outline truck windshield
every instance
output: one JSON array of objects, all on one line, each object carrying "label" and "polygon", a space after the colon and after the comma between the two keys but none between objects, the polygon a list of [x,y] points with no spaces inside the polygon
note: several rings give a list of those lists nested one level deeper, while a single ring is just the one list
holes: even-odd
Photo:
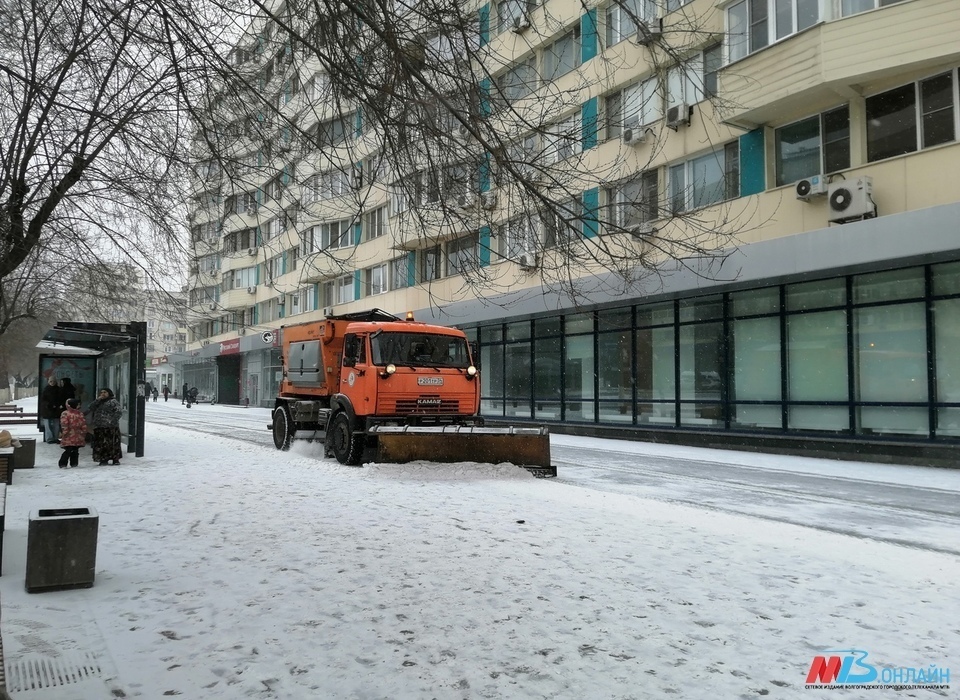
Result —
[{"label": "truck windshield", "polygon": [[466,368],[470,365],[466,340],[455,336],[426,334],[422,333],[382,332],[371,337],[371,347],[374,365],[394,364],[400,366],[416,366]]}]

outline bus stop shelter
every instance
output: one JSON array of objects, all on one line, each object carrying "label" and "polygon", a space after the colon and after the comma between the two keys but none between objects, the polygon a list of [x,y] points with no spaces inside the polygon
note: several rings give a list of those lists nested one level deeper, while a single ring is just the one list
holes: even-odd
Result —
[{"label": "bus stop shelter", "polygon": [[94,400],[101,388],[110,388],[122,406],[121,433],[127,444],[127,452],[142,458],[144,451],[146,356],[146,322],[139,321],[119,324],[59,322],[45,334],[40,344],[39,373],[41,390],[49,376],[59,379],[69,377],[74,385],[83,411]]}]

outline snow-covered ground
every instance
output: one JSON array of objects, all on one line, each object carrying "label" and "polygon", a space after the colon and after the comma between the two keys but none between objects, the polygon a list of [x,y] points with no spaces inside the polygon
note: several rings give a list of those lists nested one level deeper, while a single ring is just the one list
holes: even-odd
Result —
[{"label": "snow-covered ground", "polygon": [[[604,698],[883,697],[886,691],[810,691],[803,687],[813,656],[827,649],[864,649],[878,666],[951,668],[960,674],[960,557],[775,521],[684,505],[626,489],[600,490],[568,481],[539,480],[509,465],[371,465],[353,469],[320,458],[317,445],[299,445],[282,456],[270,446],[148,421],[146,457],[126,457],[121,466],[96,467],[85,448],[79,469],[57,470],[58,446],[39,444],[36,469],[16,472],[8,491],[0,600],[7,678],[13,699],[145,698],[236,699]],[[41,508],[91,507],[100,514],[96,584],[90,589],[29,594],[24,591],[28,514]],[[663,456],[765,467],[785,472],[836,474],[881,483],[923,484],[960,492],[957,472],[850,464],[560,437],[555,443],[589,451],[615,450],[653,464]],[[266,429],[258,411],[202,406],[190,410],[172,405],[148,409],[148,418],[177,410],[192,429],[220,412],[232,413],[238,433]],[[948,696],[956,691],[921,690],[899,695]]]}]

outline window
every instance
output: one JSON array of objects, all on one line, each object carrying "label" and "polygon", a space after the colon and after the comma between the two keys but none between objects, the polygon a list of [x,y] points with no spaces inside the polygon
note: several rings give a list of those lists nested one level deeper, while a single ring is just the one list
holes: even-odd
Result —
[{"label": "window", "polygon": [[355,114],[348,114],[335,119],[323,122],[317,125],[315,131],[317,146],[321,148],[338,145],[353,135],[354,131],[355,118]]},{"label": "window", "polygon": [[266,275],[266,279],[271,282],[275,280],[284,273],[282,256],[278,255],[267,260],[264,264]]},{"label": "window", "polygon": [[510,220],[499,227],[496,234],[497,242],[497,251],[504,259],[516,260],[524,253],[535,249],[537,234],[537,224],[534,218],[527,216],[522,216]]},{"label": "window", "polygon": [[659,218],[659,179],[657,170],[649,170],[632,179],[619,183],[607,190],[607,199],[609,210],[607,221],[614,227],[614,231],[627,230],[644,223],[650,222]]},{"label": "window", "polygon": [[228,253],[245,252],[249,248],[255,248],[257,245],[256,229],[248,228],[233,232],[224,237],[224,245],[223,250]]},{"label": "window", "polygon": [[325,98],[330,96],[330,80],[328,74],[322,72],[318,72],[308,79],[304,86],[304,89],[307,99],[311,101]]},{"label": "window", "polygon": [[514,26],[514,21],[527,16],[531,7],[527,0],[503,0],[497,4],[497,9],[499,21],[499,29],[501,32],[510,29]]},{"label": "window", "polygon": [[703,79],[704,75],[702,54],[668,69],[665,100],[668,108],[685,104],[690,105],[698,103],[704,99]]},{"label": "window", "polygon": [[956,140],[956,110],[954,102],[956,70],[893,89],[866,99],[867,140],[868,162],[905,154]]},{"label": "window", "polygon": [[372,211],[368,212],[363,215],[363,240],[368,241],[383,236],[386,231],[386,207],[380,207]]},{"label": "window", "polygon": [[464,275],[477,268],[478,264],[479,242],[478,234],[474,233],[451,241],[446,244],[446,271],[448,276],[459,274]]},{"label": "window", "polygon": [[663,104],[659,88],[659,81],[655,78],[651,78],[628,87],[605,98],[605,113],[607,138],[615,138],[621,135],[623,127],[633,127],[651,124],[657,121],[663,117]]},{"label": "window", "polygon": [[718,95],[718,74],[719,70],[722,66],[722,44],[719,44],[706,48],[703,53],[703,92],[705,98],[713,97]]},{"label": "window", "polygon": [[290,272],[297,270],[300,251],[299,245],[289,250],[287,258],[287,271]]},{"label": "window", "polygon": [[336,295],[336,304],[349,303],[354,300],[355,285],[353,275],[345,275],[336,279],[334,283]]},{"label": "window", "polygon": [[387,280],[388,268],[387,264],[382,264],[364,270],[364,280],[365,296],[370,296],[382,294],[387,291]]},{"label": "window", "polygon": [[781,186],[814,175],[839,171],[850,167],[850,138],[849,109],[844,106],[775,130],[776,164],[776,185]]},{"label": "window", "polygon": [[510,103],[529,95],[537,87],[537,72],[534,58],[530,57],[496,79],[496,82],[501,102]]},{"label": "window", "polygon": [[268,182],[264,188],[264,191],[267,199],[274,200],[280,200],[283,191],[282,176],[277,176]]},{"label": "window", "polygon": [[226,214],[236,213],[243,214],[251,214],[256,213],[257,207],[256,195],[255,192],[246,192],[228,197],[226,203]]},{"label": "window", "polygon": [[338,221],[326,223],[315,226],[305,234],[305,251],[312,252],[342,248],[353,245],[353,225],[351,220],[346,219]]},{"label": "window", "polygon": [[580,114],[578,113],[562,121],[553,124],[546,127],[544,137],[544,157],[547,164],[562,161],[580,152],[582,131]]},{"label": "window", "polygon": [[441,266],[442,258],[440,246],[435,247],[422,250],[419,254],[420,265],[419,269],[421,282],[426,282],[441,278]]},{"label": "window", "polygon": [[390,212],[391,216],[396,216],[408,210],[409,206],[409,197],[402,183],[394,183],[390,188]]},{"label": "window", "polygon": [[390,261],[390,288],[394,290],[401,289],[409,287],[409,260],[408,256],[401,256]]},{"label": "window", "polygon": [[285,230],[285,217],[282,215],[270,220],[265,227],[265,240],[269,241],[280,236]]},{"label": "window", "polygon": [[214,254],[205,256],[199,259],[199,270],[204,273],[209,274],[217,272],[220,267],[220,263],[219,256]]},{"label": "window", "polygon": [[688,211],[707,206],[739,196],[739,143],[735,141],[726,145],[723,149],[669,168],[671,204],[674,212]]},{"label": "window", "polygon": [[548,248],[557,246],[566,247],[581,240],[583,232],[583,207],[581,198],[575,198],[557,205],[552,215],[544,223],[544,247]]},{"label": "window", "polygon": [[350,193],[350,180],[349,173],[339,169],[322,173],[315,176],[309,181],[309,197],[310,201],[317,201],[330,199]]},{"label": "window", "polygon": [[819,9],[820,0],[740,0],[727,8],[728,57],[732,62],[763,48],[770,44],[814,25],[820,20]]},{"label": "window", "polygon": [[842,16],[846,16],[874,9],[878,7],[883,7],[895,4],[902,0],[841,0],[841,12]]},{"label": "window", "polygon": [[543,54],[543,81],[548,82],[555,80],[580,66],[581,51],[580,44],[580,32],[578,27],[545,48]]},{"label": "window", "polygon": [[233,283],[232,287],[235,289],[244,288],[257,285],[257,274],[256,266],[252,266],[250,267],[242,268],[233,271]]},{"label": "window", "polygon": [[657,19],[657,3],[653,0],[619,0],[607,8],[605,15],[606,23],[606,45],[611,46],[637,34],[637,20],[649,23]]}]

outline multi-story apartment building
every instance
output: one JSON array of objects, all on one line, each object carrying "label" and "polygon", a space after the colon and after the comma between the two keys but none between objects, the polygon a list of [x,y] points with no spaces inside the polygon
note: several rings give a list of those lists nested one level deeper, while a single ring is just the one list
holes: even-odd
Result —
[{"label": "multi-story apartment building", "polygon": [[[272,331],[287,323],[376,306],[466,328],[481,350],[483,414],[491,418],[544,422],[580,430],[719,444],[829,445],[894,454],[901,443],[934,451],[960,439],[960,240],[956,223],[960,218],[960,2],[949,0],[642,0],[598,3],[549,0],[543,5],[506,0],[482,6],[476,16],[477,44],[485,49],[490,88],[517,113],[551,114],[546,125],[516,140],[519,168],[566,163],[573,234],[584,265],[557,265],[561,235],[547,217],[532,215],[534,196],[519,198],[494,177],[480,177],[468,187],[445,189],[450,173],[403,173],[387,162],[392,178],[378,188],[378,140],[346,102],[331,102],[324,72],[277,60],[278,110],[320,103],[319,144],[354,140],[361,153],[345,168],[326,170],[308,155],[275,176],[249,177],[246,189],[219,198],[198,188],[193,229],[198,266],[191,278],[190,305],[201,320],[191,327],[190,381],[225,400],[269,405],[280,374]],[[436,235],[409,235],[409,212],[451,196],[462,210],[484,212],[476,225],[438,226]],[[595,251],[615,239],[626,240],[627,260],[643,275],[624,274],[623,263],[599,264]],[[404,178],[426,177],[416,196],[389,186]],[[342,196],[362,181],[364,198]],[[547,177],[540,184],[548,195],[556,184]],[[284,153],[283,135],[272,155]]]}]

